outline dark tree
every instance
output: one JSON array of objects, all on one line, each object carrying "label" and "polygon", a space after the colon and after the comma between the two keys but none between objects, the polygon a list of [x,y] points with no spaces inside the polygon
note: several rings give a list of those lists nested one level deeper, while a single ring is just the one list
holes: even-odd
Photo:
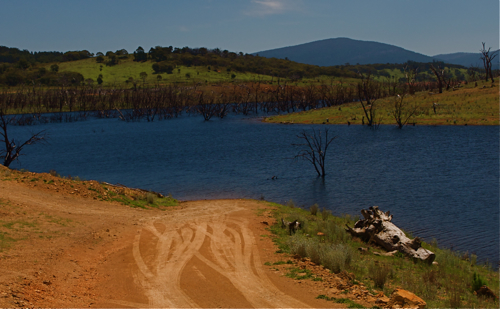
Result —
[{"label": "dark tree", "polygon": [[52,64],[54,65],[50,65],[52,66],[50,67],[52,72],[58,72],[59,68],[60,67],[56,64]]},{"label": "dark tree", "polygon": [[144,50],[140,45],[135,52],[134,50],[134,61],[136,61],[140,62],[147,61],[147,55]]},{"label": "dark tree", "polygon": [[358,84],[358,96],[367,120],[367,125],[372,128],[376,128],[376,100],[382,96],[380,84],[373,80],[369,72],[366,77],[364,74],[358,72],[361,80]]},{"label": "dark tree", "polygon": [[297,137],[304,140],[304,143],[298,144],[292,144],[295,146],[299,146],[303,148],[294,158],[296,159],[301,158],[306,160],[310,162],[314,167],[318,175],[319,176],[323,177],[326,175],[325,168],[325,162],[327,151],[329,146],[338,136],[329,137],[329,129],[325,129],[323,135],[321,130],[319,128],[317,131],[313,129],[312,134],[309,133],[304,130]]},{"label": "dark tree", "polygon": [[98,79],[97,77],[97,82],[100,86],[103,82],[103,78],[102,74],[99,74]]},{"label": "dark tree", "polygon": [[34,134],[27,140],[19,145],[16,143],[15,138],[9,139],[8,134],[8,119],[0,109],[0,142],[5,145],[5,149],[0,151],[0,155],[3,156],[3,165],[7,167],[15,160],[18,160],[22,150],[26,145],[30,145],[46,141],[47,136],[45,130],[39,132]]},{"label": "dark tree", "polygon": [[480,57],[483,62],[484,67],[485,71],[485,81],[487,82],[489,77],[491,78],[492,84],[494,81],[492,73],[492,60],[498,55],[495,53],[490,53],[491,46],[487,51],[485,48],[485,44],[483,41],[482,45],[482,49],[480,50],[481,54],[481,57]]},{"label": "dark tree", "polygon": [[442,93],[442,89],[445,82],[445,71],[444,64],[442,67],[438,65],[437,64],[437,68],[432,64],[429,66],[435,75],[438,83],[439,93]]}]

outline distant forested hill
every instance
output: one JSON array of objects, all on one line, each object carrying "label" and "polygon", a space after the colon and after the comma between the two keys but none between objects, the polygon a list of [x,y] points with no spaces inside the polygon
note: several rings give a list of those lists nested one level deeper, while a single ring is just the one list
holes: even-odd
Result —
[{"label": "distant forested hill", "polygon": [[[467,53],[459,52],[461,53],[442,54],[436,55],[432,57],[447,63],[458,64],[467,67],[471,66],[476,66],[483,69],[483,63],[481,59],[480,60],[481,54],[479,53]],[[493,69],[499,69],[499,55],[493,61]],[[499,54],[500,50],[498,50],[494,53]],[[489,52],[492,53],[494,52]]]},{"label": "distant forested hill", "polygon": [[427,63],[433,61],[432,57],[414,52],[395,46],[387,44],[375,42],[355,40],[347,38],[332,38],[293,46],[258,52],[257,55],[269,58],[279,58],[283,59],[287,58],[292,61],[314,65],[327,66],[343,65],[347,63],[353,65],[358,64],[373,64],[377,63],[381,64],[390,63],[406,63],[408,60]]}]

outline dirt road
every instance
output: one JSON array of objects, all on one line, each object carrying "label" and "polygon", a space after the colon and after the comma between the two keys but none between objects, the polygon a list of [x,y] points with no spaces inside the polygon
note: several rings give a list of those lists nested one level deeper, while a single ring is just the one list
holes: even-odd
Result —
[{"label": "dirt road", "polygon": [[307,280],[298,281],[283,276],[283,271],[263,265],[280,259],[266,229],[271,220],[266,202],[246,200],[213,200],[186,202],[163,211],[135,209],[113,202],[98,201],[89,189],[92,184],[84,184],[61,180],[48,174],[16,173],[6,172],[0,180],[0,236],[2,247],[0,253],[0,307],[25,306],[48,307],[265,307],[342,307],[342,305],[315,298],[327,290],[329,282],[318,283]]}]

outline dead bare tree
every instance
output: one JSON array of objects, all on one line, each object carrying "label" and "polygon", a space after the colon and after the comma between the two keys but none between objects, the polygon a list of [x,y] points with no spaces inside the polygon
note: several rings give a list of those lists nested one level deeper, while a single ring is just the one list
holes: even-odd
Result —
[{"label": "dead bare tree", "polygon": [[405,94],[404,93],[401,95],[397,95],[394,99],[394,108],[392,114],[394,118],[398,125],[399,129],[402,129],[408,122],[416,113],[418,109],[418,103],[411,104],[404,101]]},{"label": "dead bare tree", "polygon": [[363,109],[365,115],[368,122],[367,125],[372,128],[377,128],[376,123],[376,100],[382,96],[381,92],[381,88],[379,84],[371,78],[371,74],[370,73],[366,76],[361,73],[358,73],[361,79],[361,80],[358,84],[358,96]]},{"label": "dead bare tree", "polygon": [[317,131],[313,129],[311,134],[307,133],[304,129],[297,137],[304,140],[306,142],[299,144],[292,144],[295,146],[301,146],[302,148],[298,154],[294,158],[296,159],[301,158],[306,160],[310,162],[314,167],[318,175],[319,176],[323,177],[326,175],[325,168],[325,162],[327,151],[329,146],[338,136],[330,137],[328,136],[329,132],[329,129],[324,129],[324,136],[319,128]]},{"label": "dead bare tree", "polygon": [[4,156],[3,165],[7,167],[15,160],[18,160],[22,150],[26,145],[30,145],[45,141],[47,137],[45,129],[39,132],[34,134],[27,140],[19,145],[16,143],[15,138],[9,139],[8,134],[8,119],[0,109],[0,127],[2,131],[0,131],[0,142],[5,143],[5,150],[0,150],[0,156]]},{"label": "dead bare tree", "polygon": [[405,75],[407,82],[409,94],[412,95],[415,93],[415,88],[418,71],[418,66],[414,66],[410,67],[407,64],[404,68]]},{"label": "dead bare tree", "polygon": [[489,76],[491,79],[492,83],[494,83],[494,81],[492,73],[492,66],[491,62],[497,55],[495,52],[491,54],[490,53],[491,47],[486,50],[485,48],[485,44],[483,41],[482,45],[482,49],[480,50],[481,54],[482,54],[480,58],[483,62],[484,67],[485,71],[485,80],[487,83]]},{"label": "dead bare tree", "polygon": [[443,84],[445,83],[445,68],[438,65],[436,69],[431,63],[430,67],[433,72],[435,75],[438,83],[439,93],[442,93]]}]

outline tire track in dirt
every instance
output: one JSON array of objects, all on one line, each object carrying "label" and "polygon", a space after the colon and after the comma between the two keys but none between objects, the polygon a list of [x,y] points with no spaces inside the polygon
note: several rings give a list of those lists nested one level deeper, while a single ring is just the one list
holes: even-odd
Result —
[{"label": "tire track in dirt", "polygon": [[[226,278],[243,296],[253,307],[308,307],[307,305],[284,293],[274,286],[264,272],[260,258],[255,238],[248,226],[248,221],[244,219],[232,219],[230,214],[242,209],[236,201],[213,201],[198,207],[192,207],[187,210],[178,211],[168,216],[150,218],[143,223],[133,241],[133,256],[138,270],[134,276],[135,284],[142,288],[149,301],[149,307],[200,307],[200,305],[181,288],[181,280],[187,264],[195,257],[205,267],[209,267]],[[205,280],[206,284],[216,286],[218,282],[213,282],[210,277],[205,276],[197,269],[199,280]],[[209,243],[208,250],[200,250],[205,241]],[[148,248],[149,255],[153,254],[154,258],[146,256],[145,250],[140,248]],[[150,233],[155,237],[145,237],[146,233]],[[123,305],[122,301],[111,301]],[[151,246],[154,246],[154,253],[151,253]]]}]

